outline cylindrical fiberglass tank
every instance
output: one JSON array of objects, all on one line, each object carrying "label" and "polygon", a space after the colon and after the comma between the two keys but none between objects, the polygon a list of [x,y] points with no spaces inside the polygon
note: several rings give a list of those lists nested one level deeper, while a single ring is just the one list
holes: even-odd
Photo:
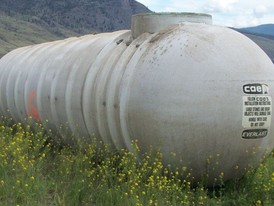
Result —
[{"label": "cylindrical fiberglass tank", "polygon": [[[273,128],[270,124],[273,120],[272,109],[272,101],[274,89],[274,66],[266,54],[254,43],[246,37],[231,29],[202,23],[180,21],[177,25],[149,33],[144,30],[133,39],[131,31],[123,31],[78,37],[16,49],[3,57],[0,61],[0,114],[22,123],[28,115],[41,122],[48,128],[63,133],[73,134],[75,138],[89,139],[95,136],[118,149],[123,148],[131,149],[131,140],[138,139],[138,144],[142,151],[149,151],[151,146],[161,149],[164,164],[174,168],[188,167],[197,182],[203,174],[209,173],[209,184],[214,184],[214,178],[224,173],[223,180],[242,176],[248,167],[257,165],[265,153],[269,153],[274,147]],[[72,138],[70,134],[63,138]],[[65,129],[59,127],[66,124]]]}]

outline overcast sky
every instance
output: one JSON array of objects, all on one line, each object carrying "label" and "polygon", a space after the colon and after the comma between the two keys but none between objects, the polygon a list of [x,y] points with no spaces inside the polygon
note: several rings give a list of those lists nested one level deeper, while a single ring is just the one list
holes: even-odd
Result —
[{"label": "overcast sky", "polygon": [[136,0],[143,4],[153,11],[158,12],[190,12],[207,13],[212,15],[213,19],[213,24],[227,26],[232,26],[237,28],[242,27],[255,26],[261,24],[274,23],[274,0]]}]

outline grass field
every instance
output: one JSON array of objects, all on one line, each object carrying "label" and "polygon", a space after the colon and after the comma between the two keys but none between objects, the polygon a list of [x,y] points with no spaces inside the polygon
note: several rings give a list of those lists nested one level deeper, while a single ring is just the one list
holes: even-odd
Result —
[{"label": "grass field", "polygon": [[[139,152],[138,142],[133,142],[135,150],[131,152],[124,150],[115,153],[101,143],[95,140],[90,144],[83,147],[72,148],[59,146],[51,141],[41,126],[37,124],[35,132],[28,126],[24,129],[20,123],[9,127],[2,123],[0,123],[0,205],[28,205],[32,206],[39,205],[85,205],[108,206],[117,205],[121,206],[140,205],[160,205],[164,206],[171,205],[242,205],[274,205],[274,152],[257,168],[248,172],[242,179],[226,182],[215,188],[207,188],[201,184],[194,187],[190,181],[191,174],[187,174],[187,179],[181,179],[180,176],[186,169],[171,172],[161,164],[161,151],[152,151],[142,155],[141,161],[136,159]],[[220,182],[222,179],[222,175],[220,175]]]}]

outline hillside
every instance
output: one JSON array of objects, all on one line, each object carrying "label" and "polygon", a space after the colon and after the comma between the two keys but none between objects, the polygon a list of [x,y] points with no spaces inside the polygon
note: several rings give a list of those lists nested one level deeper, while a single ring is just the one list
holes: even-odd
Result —
[{"label": "hillside", "polygon": [[15,17],[11,17],[0,13],[0,57],[13,49],[24,46],[43,42],[50,41],[62,38],[66,36],[74,36],[79,34],[61,27],[57,29],[65,34],[62,36],[58,35],[52,31],[40,25],[17,19]]},{"label": "hillside", "polygon": [[274,24],[264,24],[262,25],[261,25],[254,27],[241,28],[240,30],[244,32],[247,32],[255,34],[263,35],[267,35],[272,36],[274,37]]},{"label": "hillside", "polygon": [[150,10],[143,5],[134,0],[81,0],[77,1],[73,0],[7,0],[1,0],[0,9],[0,57],[9,51],[15,48],[36,43],[60,39],[71,36],[77,36],[89,33],[93,33],[106,32],[130,28],[132,14],[150,12]]},{"label": "hillside", "polygon": [[[144,12],[151,12],[146,7],[134,0],[77,0],[79,1],[71,0],[11,0],[2,0],[0,6],[0,10],[10,16],[14,16],[18,19],[22,19],[26,21],[41,25],[53,31],[57,27],[62,26],[75,32],[80,34],[84,34],[92,32],[104,32],[130,28],[132,14]],[[57,34],[62,34],[62,32]]]},{"label": "hillside", "polygon": [[265,53],[269,56],[273,63],[274,63],[274,36],[263,34],[257,34],[252,32],[244,31],[240,29],[234,29],[237,31],[243,34],[249,38],[253,41],[264,50]]},{"label": "hillside", "polygon": [[[132,14],[151,12],[148,8],[134,0],[78,0],[80,1],[71,0],[2,0],[0,6],[0,58],[5,54],[15,48],[33,44],[65,38],[71,36],[77,36],[89,33],[109,32],[117,30],[130,28]],[[274,63],[274,24],[268,24],[255,27],[236,29],[250,38],[260,46],[270,57]]]}]

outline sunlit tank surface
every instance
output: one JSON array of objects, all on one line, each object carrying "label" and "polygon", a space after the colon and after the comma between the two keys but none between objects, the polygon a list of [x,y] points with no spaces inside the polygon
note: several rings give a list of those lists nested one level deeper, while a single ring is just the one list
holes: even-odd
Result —
[{"label": "sunlit tank surface", "polygon": [[[140,30],[134,27],[132,32],[128,30],[78,37],[16,49],[3,57],[0,61],[0,97],[1,115],[21,123],[29,116],[44,124],[46,128],[61,133],[65,142],[72,142],[76,139],[87,141],[93,138],[94,136],[117,149],[124,148],[131,150],[131,140],[138,140],[138,144],[142,152],[150,150],[150,146],[160,149],[163,154],[163,163],[174,168],[188,167],[197,183],[203,174],[209,173],[208,184],[213,184],[215,178],[224,173],[223,180],[241,177],[250,166],[256,166],[264,155],[269,153],[274,148],[272,104],[274,88],[274,66],[266,54],[254,43],[246,37],[235,31],[224,27],[210,25],[211,18],[208,14],[160,14],[164,18],[170,18],[170,25],[161,27],[161,21],[154,22],[160,26],[151,31],[146,31],[146,25]],[[157,19],[156,14],[145,14],[143,20],[150,17]],[[207,18],[198,23],[197,16]],[[195,21],[184,16],[192,15]],[[62,124],[65,129],[59,129]],[[176,21],[171,23],[174,16]]]}]

